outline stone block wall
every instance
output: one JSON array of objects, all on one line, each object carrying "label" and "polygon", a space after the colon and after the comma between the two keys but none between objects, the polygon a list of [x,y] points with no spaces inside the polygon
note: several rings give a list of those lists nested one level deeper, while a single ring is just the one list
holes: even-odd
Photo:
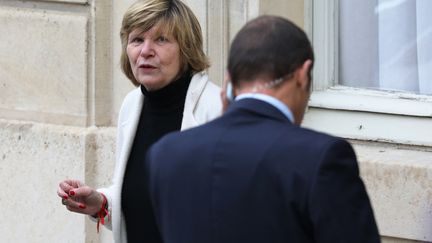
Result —
[{"label": "stone block wall", "polygon": [[110,233],[95,234],[95,224],[90,222],[86,217],[68,212],[61,204],[56,192],[59,181],[68,178],[79,179],[93,186],[108,184],[111,176],[114,164],[115,130],[111,117],[112,105],[112,76],[111,41],[112,17],[110,0],[69,0],[27,1],[5,0],[0,2],[0,108],[0,182],[4,186],[0,202],[0,242],[98,242],[100,238],[110,242]]},{"label": "stone block wall", "polygon": [[[90,186],[98,187],[109,185],[113,171],[117,114],[123,98],[133,87],[121,72],[119,65],[120,51],[119,29],[123,13],[133,0],[114,1],[110,0],[0,0],[0,182],[3,187],[0,199],[0,242],[112,242],[111,232],[104,229],[97,235],[95,224],[85,217],[66,211],[56,194],[58,181],[67,178],[80,179]],[[361,173],[371,198],[384,243],[405,243],[417,240],[432,241],[431,178],[430,148],[407,147],[378,143],[353,141],[360,160]],[[247,20],[261,14],[278,14],[288,17],[301,26],[305,26],[304,12],[308,1],[294,0],[184,0],[196,14],[203,28],[206,52],[211,58],[210,78],[219,85],[223,80],[229,44],[235,34]],[[319,123],[309,123],[307,126],[319,129]]]},{"label": "stone block wall", "polygon": [[2,38],[0,45],[0,73],[2,88],[2,94],[0,99],[1,118],[7,118],[42,122],[78,125],[82,126],[86,124],[87,110],[87,73],[88,60],[87,56],[88,50],[87,42],[88,38],[88,18],[84,13],[76,12],[65,12],[49,9],[36,9],[21,7],[8,6],[0,8],[0,19]]}]

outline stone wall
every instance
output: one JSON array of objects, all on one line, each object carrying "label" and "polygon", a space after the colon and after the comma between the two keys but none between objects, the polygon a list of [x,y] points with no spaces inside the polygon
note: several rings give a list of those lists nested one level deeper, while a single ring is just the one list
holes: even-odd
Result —
[{"label": "stone wall", "polygon": [[[133,0],[112,1],[106,0],[1,0],[0,5],[0,118],[0,181],[4,189],[0,198],[0,242],[112,242],[111,232],[104,229],[97,235],[95,224],[83,216],[66,211],[56,194],[58,182],[66,178],[77,178],[94,187],[109,185],[114,166],[115,128],[118,111],[123,98],[133,87],[119,69],[120,47],[119,31],[122,15]],[[431,225],[431,174],[429,148],[417,148],[353,141],[361,163],[361,172],[370,194],[381,232],[385,237],[383,242],[412,242],[404,239],[432,240],[429,229]],[[211,78],[220,85],[224,74],[229,43],[235,34],[247,20],[261,14],[279,14],[290,18],[300,25],[304,25],[304,1],[298,0],[185,0],[196,14],[203,28],[206,52],[211,57],[212,67],[209,71]]]},{"label": "stone wall", "polygon": [[76,178],[94,186],[108,184],[114,165],[113,153],[115,145],[113,121],[112,58],[111,38],[112,28],[112,2],[104,0],[73,0],[25,1],[5,0],[0,2],[0,72],[0,180],[4,186],[4,192],[0,198],[0,218],[5,219],[0,222],[0,242],[96,242],[97,236],[110,243],[111,233],[102,232],[99,236],[95,234],[95,224],[81,215],[70,213],[63,208],[56,194],[58,182],[66,178]]}]

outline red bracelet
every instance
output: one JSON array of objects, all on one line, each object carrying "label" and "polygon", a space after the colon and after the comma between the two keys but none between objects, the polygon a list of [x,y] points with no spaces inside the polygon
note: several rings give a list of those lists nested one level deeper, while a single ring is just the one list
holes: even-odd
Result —
[{"label": "red bracelet", "polygon": [[101,223],[103,226],[105,223],[104,217],[108,215],[108,219],[109,218],[108,205],[106,196],[102,193],[101,194],[103,197],[103,202],[101,208],[97,214],[98,221],[97,224],[97,231],[99,234],[99,224]]}]

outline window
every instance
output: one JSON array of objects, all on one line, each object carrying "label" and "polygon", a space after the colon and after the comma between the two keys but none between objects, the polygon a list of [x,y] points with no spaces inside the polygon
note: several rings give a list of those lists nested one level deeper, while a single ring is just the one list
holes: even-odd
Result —
[{"label": "window", "polygon": [[375,0],[331,1],[309,0],[307,9],[308,23],[306,27],[313,42],[316,55],[316,62],[314,72],[314,92],[311,97],[310,108],[305,118],[305,126],[347,138],[431,146],[432,142],[432,27],[432,0]]},{"label": "window", "polygon": [[432,1],[428,0],[413,1],[409,0],[373,0],[371,1],[340,1],[339,12],[339,83],[346,86],[398,91],[405,91],[422,94],[432,94]]}]

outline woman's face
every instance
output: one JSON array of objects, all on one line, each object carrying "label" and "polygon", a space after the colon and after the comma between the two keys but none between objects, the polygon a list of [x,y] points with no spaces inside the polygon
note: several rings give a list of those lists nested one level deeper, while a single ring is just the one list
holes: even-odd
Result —
[{"label": "woman's face", "polygon": [[178,77],[181,68],[179,44],[174,38],[173,36],[165,35],[161,32],[158,31],[158,27],[157,25],[146,32],[136,29],[129,34],[127,48],[127,54],[135,79],[149,91],[161,89],[166,86]]}]

